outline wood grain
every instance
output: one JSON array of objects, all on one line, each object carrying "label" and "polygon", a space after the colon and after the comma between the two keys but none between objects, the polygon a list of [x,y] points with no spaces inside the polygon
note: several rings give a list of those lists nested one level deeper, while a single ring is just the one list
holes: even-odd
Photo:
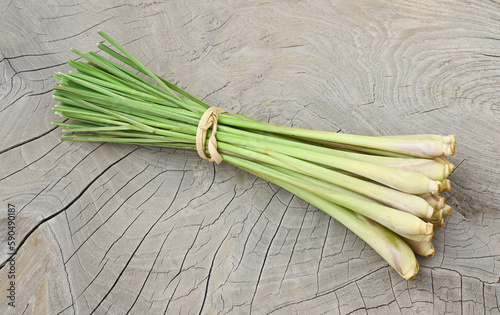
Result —
[{"label": "wood grain", "polygon": [[[11,314],[193,314],[304,314],[500,314],[500,185],[500,4],[493,1],[227,1],[71,1],[51,0],[47,1],[0,1],[0,198],[3,204],[0,219],[0,313]],[[454,208],[444,227],[435,233],[436,256],[420,260],[420,274],[409,283],[402,279],[371,248],[336,221],[286,191],[223,163],[217,166],[200,160],[195,152],[111,144],[61,143],[61,130],[50,123],[60,119],[51,112],[53,73],[70,70],[65,63],[74,56],[69,49],[94,50],[99,28],[109,33],[154,71],[212,104],[264,121],[291,126],[360,134],[381,135],[423,133],[455,134],[458,139],[457,154],[451,159],[457,166],[446,201]],[[10,251],[7,244],[8,203],[16,206],[16,308],[9,307],[7,298]]]}]

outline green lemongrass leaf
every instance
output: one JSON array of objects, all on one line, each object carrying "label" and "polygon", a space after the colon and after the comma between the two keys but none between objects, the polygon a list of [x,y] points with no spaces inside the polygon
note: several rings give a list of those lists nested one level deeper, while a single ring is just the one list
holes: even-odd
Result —
[{"label": "green lemongrass leaf", "polygon": [[124,122],[111,119],[110,116],[100,113],[93,111],[87,110],[82,108],[62,105],[58,105],[53,108],[56,112],[58,112],[64,117],[89,123],[101,125],[127,125],[129,124]]},{"label": "green lemongrass leaf", "polygon": [[133,129],[130,125],[118,126],[101,126],[90,124],[85,124],[81,123],[77,124],[60,122],[54,122],[53,125],[69,128],[70,129],[65,129],[62,131],[66,133],[77,132],[97,132],[114,131],[133,130]]},{"label": "green lemongrass leaf", "polygon": [[186,109],[191,110],[191,108],[184,105],[184,104],[177,94],[176,94],[156,75],[146,67],[130,53],[105,33],[102,31],[97,32],[107,41],[121,52],[140,69],[144,73],[152,78],[162,86],[168,94],[179,101],[180,106]]},{"label": "green lemongrass leaf", "polygon": [[[96,78],[117,84],[127,85],[129,82],[110,73],[96,67],[88,63],[83,62],[81,61],[71,60],[67,63],[76,70]],[[145,91],[140,85],[136,85],[136,90],[140,90]]]},{"label": "green lemongrass leaf", "polygon": [[[156,76],[171,89],[201,106],[200,110],[206,110],[211,106],[206,103],[185,91],[174,84],[158,76]],[[114,57],[137,70],[142,72],[142,69],[135,65],[131,60],[115,51],[102,42],[98,44],[98,48],[109,54],[109,55]],[[145,72],[142,73],[146,74]]]},{"label": "green lemongrass leaf", "polygon": [[[88,122],[91,117],[93,122],[113,124],[127,124],[122,122],[116,122],[109,119],[116,119],[116,117],[112,117],[101,112],[95,112],[84,103],[79,102],[78,99],[70,99],[58,95],[54,97],[63,103],[72,103],[73,107],[60,105],[55,107],[54,109],[61,113],[65,117],[73,119],[83,119]],[[183,133],[191,136],[196,135],[197,127],[191,126],[187,124],[160,118],[156,115],[150,115],[139,112],[139,116],[132,115],[121,111],[121,116],[128,118],[143,124],[162,129],[170,129],[179,133]]]},{"label": "green lemongrass leaf", "polygon": [[191,136],[195,136],[197,131],[197,127],[191,125],[185,124],[179,122],[166,119],[163,119],[153,115],[149,115],[144,113],[140,113],[140,116],[135,116],[137,115],[123,113],[122,115],[131,119],[133,119],[139,122],[153,127],[160,128],[166,130],[171,130],[179,133],[186,134]]},{"label": "green lemongrass leaf", "polygon": [[82,73],[119,86],[120,90],[127,88],[126,92],[130,95],[132,93],[137,96],[137,92],[143,93],[140,95],[148,98],[146,99],[153,99],[157,102],[170,106],[178,107],[163,96],[162,91],[154,89],[140,81],[133,79],[133,80],[129,78],[125,79],[109,72],[105,71],[90,64],[78,61],[70,61],[69,65],[76,69],[80,73]]},{"label": "green lemongrass leaf", "polygon": [[[101,131],[88,133],[96,136],[119,137],[128,138],[136,138],[154,140],[164,142],[179,142],[192,143],[192,141],[185,139],[180,139],[175,137],[171,137],[167,135],[159,134],[153,134],[142,131],[139,129],[133,129],[129,131]],[[130,126],[133,127],[135,126]]]},{"label": "green lemongrass leaf", "polygon": [[130,81],[130,84],[136,84],[140,85],[147,90],[169,101],[173,106],[184,109],[191,112],[199,112],[196,110],[194,110],[188,106],[186,107],[187,104],[184,99],[178,98],[178,96],[170,92],[172,91],[167,91],[160,87],[134,73],[129,70],[124,68],[104,57],[93,52],[89,53],[95,60],[100,60],[101,65],[106,65],[107,69],[115,69],[114,73],[116,73],[122,76],[124,80]]},{"label": "green lemongrass leaf", "polygon": [[111,91],[123,97],[135,98],[141,100],[164,104],[164,105],[171,104],[157,96],[147,93],[139,91],[137,88],[132,88],[127,86],[120,82],[112,82],[98,78],[93,75],[91,75],[79,72],[70,72],[69,76],[80,79],[86,82],[90,82],[109,91]]},{"label": "green lemongrass leaf", "polygon": [[129,130],[133,130],[130,126],[126,126],[108,127],[101,127],[94,126],[90,127],[77,127],[65,129],[62,131],[66,133],[83,132],[101,133],[104,132],[120,131]]},{"label": "green lemongrass leaf", "polygon": [[82,135],[75,135],[71,134],[69,135],[63,135],[61,140],[68,141],[93,142],[108,142],[128,144],[145,145],[150,145],[157,144],[155,145],[164,144],[162,145],[170,144],[168,140],[163,139],[163,140],[156,139],[136,138],[132,137],[128,138],[124,137],[103,136],[93,135],[86,136]]},{"label": "green lemongrass leaf", "polygon": [[63,95],[69,99],[77,100],[82,99],[112,110],[122,112],[131,112],[136,114],[145,113],[149,115],[153,115],[164,118],[172,119],[181,122],[197,126],[199,122],[199,117],[195,117],[192,112],[177,108],[171,108],[162,106],[149,102],[141,101],[133,99],[119,98],[115,98],[82,89],[77,87],[65,86],[58,86],[54,88],[58,91],[56,95]]},{"label": "green lemongrass leaf", "polygon": [[[194,112],[203,112],[210,107],[210,106],[171,83],[153,73],[122,47],[103,32],[99,34],[119,50],[127,56],[121,55],[105,45],[102,42],[97,46],[104,51],[137,70],[150,77],[164,87],[166,92],[171,96],[184,104],[179,104],[179,106],[190,110]],[[192,100],[194,103],[186,102],[186,99],[181,98],[172,91],[174,91]]]},{"label": "green lemongrass leaf", "polygon": [[63,141],[82,142],[92,142],[107,143],[105,142],[114,143],[132,145],[144,146],[159,147],[165,147],[174,148],[195,150],[196,148],[192,144],[180,143],[174,142],[158,141],[147,139],[129,138],[131,139],[126,138],[100,137],[102,138],[94,137],[84,137],[80,136],[76,137],[64,136],[62,138]]},{"label": "green lemongrass leaf", "polygon": [[[133,124],[131,125],[123,123],[124,124],[116,127],[110,126],[99,126],[85,125],[82,127],[77,126],[77,124],[73,124],[74,129],[65,130],[68,132],[80,132],[84,131],[87,132],[100,133],[105,132],[109,136],[111,131],[126,130],[134,131],[134,134],[119,133],[115,132],[113,136],[136,137],[140,137],[159,140],[166,140],[163,138],[175,139],[176,142],[195,143],[196,139],[195,135],[192,135],[174,131],[166,130],[159,128],[154,128],[153,132],[145,130],[144,129]],[[98,120],[93,120],[91,117],[86,119],[79,119],[80,121],[84,121],[90,123],[98,123],[102,121]],[[68,118],[75,119],[75,116],[67,115]],[[131,121],[142,123],[134,119],[130,118]],[[56,125],[60,125],[60,123],[55,123]],[[137,131],[143,131],[138,133]]]},{"label": "green lemongrass leaf", "polygon": [[124,100],[124,97],[116,93],[109,89],[94,83],[91,81],[97,81],[97,79],[95,79],[87,75],[82,78],[81,77],[82,75],[75,72],[71,72],[68,74],[61,74],[62,77],[69,81],[71,81],[75,82],[84,87],[92,91],[115,98],[123,98]]},{"label": "green lemongrass leaf", "polygon": [[115,112],[98,106],[89,102],[83,101],[85,100],[79,100],[80,103],[110,116],[131,124],[147,132],[151,133],[155,133],[156,130],[157,129],[138,122],[134,120],[119,114]]},{"label": "green lemongrass leaf", "polygon": [[[167,99],[173,100],[172,97],[165,93],[165,91],[151,82],[143,78],[103,57],[97,54],[93,53],[86,53],[73,49],[72,51],[93,64],[126,82],[130,82],[127,84],[135,84],[148,91],[154,94]],[[175,100],[171,103],[177,104]]]}]

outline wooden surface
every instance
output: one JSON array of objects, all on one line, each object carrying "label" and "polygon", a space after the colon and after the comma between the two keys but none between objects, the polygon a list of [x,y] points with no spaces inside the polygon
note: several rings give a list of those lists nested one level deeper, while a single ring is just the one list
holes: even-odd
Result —
[{"label": "wooden surface", "polygon": [[[0,313],[37,314],[294,314],[500,314],[500,235],[500,3],[491,1],[212,1],[204,5],[197,1],[1,1],[0,6],[0,227]],[[100,29],[106,31],[157,73],[172,80],[209,103],[262,120],[285,125],[360,134],[384,135],[422,133],[455,134],[458,139],[457,154],[450,159],[457,165],[447,201],[454,208],[444,227],[436,231],[434,241],[437,252],[432,259],[419,259],[421,272],[412,282],[405,281],[359,238],[322,212],[280,188],[223,163],[218,166],[200,160],[195,152],[111,144],[61,143],[61,130],[50,123],[60,119],[51,112],[53,73],[69,71],[66,61],[75,56],[69,49],[94,50]],[[9,290],[8,203],[16,207],[15,308],[7,306]]]}]

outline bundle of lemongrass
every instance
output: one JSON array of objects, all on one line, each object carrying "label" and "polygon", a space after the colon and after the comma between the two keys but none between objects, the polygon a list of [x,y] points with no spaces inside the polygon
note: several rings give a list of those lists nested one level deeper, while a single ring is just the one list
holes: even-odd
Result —
[{"label": "bundle of lemongrass", "polygon": [[99,43],[99,49],[117,59],[117,63],[96,53],[73,51],[88,62],[70,61],[70,65],[78,71],[67,74],[58,73],[55,77],[60,83],[55,86],[54,98],[61,103],[53,108],[56,113],[79,123],[60,122],[55,124],[66,128],[62,140],[110,142],[192,149],[197,150],[201,157],[229,163],[280,186],[329,214],[359,236],[381,255],[407,281],[418,273],[418,264],[414,254],[430,257],[435,251],[431,242],[434,227],[443,226],[443,216],[449,215],[451,209],[439,194],[451,188],[448,177],[455,166],[443,158],[454,154],[455,136],[421,135],[395,136],[361,136],[288,127],[259,122],[239,114],[232,114],[210,106],[154,74],[117,43],[101,31],[101,36],[115,48]]}]

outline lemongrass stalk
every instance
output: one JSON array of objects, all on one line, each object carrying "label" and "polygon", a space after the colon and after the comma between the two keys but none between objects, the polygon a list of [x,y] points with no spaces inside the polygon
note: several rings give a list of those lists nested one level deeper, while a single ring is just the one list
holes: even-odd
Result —
[{"label": "lemongrass stalk", "polygon": [[[422,216],[427,214],[429,210],[429,204],[415,195],[406,193],[383,186],[346,175],[334,171],[320,166],[291,157],[276,152],[268,151],[268,155],[293,167],[298,171],[332,183],[357,192],[377,200],[394,208],[403,210],[404,209],[412,208],[416,212],[420,212]],[[418,205],[418,207],[413,207]]]},{"label": "lemongrass stalk", "polygon": [[375,163],[398,169],[405,169],[417,172],[433,180],[438,181],[442,181],[448,177],[451,174],[449,166],[444,164],[439,163],[431,159],[408,159],[374,156],[378,159],[373,159],[373,163]]},{"label": "lemongrass stalk", "polygon": [[305,201],[310,203],[331,216],[356,234],[368,244],[398,272],[404,279],[409,280],[417,275],[419,268],[415,256],[409,245],[393,232],[375,222],[344,207],[332,203],[310,192],[304,190],[293,185],[283,182],[279,179],[268,175],[260,171],[260,166],[256,163],[232,156],[226,155],[223,160],[282,187]]},{"label": "lemongrass stalk", "polygon": [[[368,211],[373,211],[370,208],[373,204],[378,206],[382,210],[378,216],[364,215],[378,222],[397,233],[403,235],[402,233],[406,233],[400,229],[402,228],[395,229],[391,228],[391,225],[384,224],[378,221],[377,217],[381,219],[385,220],[387,215],[390,217],[390,221],[397,225],[402,221],[404,226],[410,222],[408,221],[416,221],[410,217],[410,220],[406,220],[403,216],[402,219],[396,211],[401,212],[402,210],[391,208],[383,205],[383,204],[376,200],[337,185],[321,180],[287,169],[270,165],[265,165],[279,172],[283,175],[281,176],[288,175],[306,184],[305,189],[314,189],[313,193],[320,195],[320,187],[323,193],[330,194],[339,194],[345,196],[351,197],[351,199],[353,208],[346,203],[341,203],[337,201],[337,203],[363,215],[363,212],[358,211],[356,203],[359,199],[363,201],[370,207],[364,208]],[[427,214],[419,217],[425,221],[434,224],[436,220],[442,219],[443,210],[440,210],[440,214],[436,215],[433,208],[429,207],[429,210]],[[392,214],[384,212],[385,208],[389,208],[392,213],[396,213],[395,217],[390,215]],[[413,216],[417,216],[410,212],[404,212]],[[416,224],[422,225],[422,221]],[[412,227],[414,233],[416,227]],[[417,239],[423,239],[419,235]],[[333,198],[331,201],[336,202]],[[374,211],[378,211],[376,207]],[[398,222],[398,217],[401,221]]]},{"label": "lemongrass stalk", "polygon": [[456,144],[456,139],[455,135],[441,136],[442,135],[430,134],[416,134],[412,135],[391,135],[386,137],[389,137],[403,139],[426,139],[440,141],[447,144]]},{"label": "lemongrass stalk", "polygon": [[433,245],[429,240],[429,242],[425,241],[417,241],[406,239],[404,239],[406,242],[415,253],[421,256],[426,257],[432,257],[435,253],[435,249]]},{"label": "lemongrass stalk", "polygon": [[[359,193],[353,191],[331,183],[296,172],[289,169],[284,168],[271,165],[266,165],[266,166],[279,172],[284,175],[288,175],[296,179],[306,183],[311,187],[318,187],[324,189],[322,190],[338,193],[358,199],[360,199],[366,202],[375,204],[379,205],[383,205],[382,203],[374,199],[368,197]],[[418,216],[428,222],[430,220],[435,217],[434,210],[432,207],[428,207],[428,212],[424,215]],[[405,212],[407,213],[416,216],[416,215],[410,212]],[[405,211],[399,209],[393,211]],[[355,211],[355,209],[351,209]]]},{"label": "lemongrass stalk", "polygon": [[[409,239],[419,240],[432,238],[433,234],[433,224],[425,222],[411,214],[382,205],[363,200],[336,192],[326,190],[320,187],[315,187],[300,181],[295,181],[294,185],[300,188],[308,191],[336,204],[340,205],[365,216],[379,223],[397,234]],[[286,176],[282,175],[279,179],[289,183],[293,183]]]},{"label": "lemongrass stalk", "polygon": [[442,142],[434,140],[406,139],[400,139],[381,136],[371,136],[355,135],[314,130],[275,125],[274,124],[255,121],[242,121],[229,116],[219,118],[220,123],[233,126],[258,130],[300,138],[320,140],[360,146],[369,148],[396,152],[419,157],[435,157],[448,156],[453,154],[449,146]]},{"label": "lemongrass stalk", "polygon": [[359,146],[333,142],[316,140],[314,139],[307,139],[308,142],[315,143],[325,147],[341,150],[349,152],[361,153],[369,155],[388,157],[403,158],[414,158],[414,156],[406,154],[398,153],[391,151],[369,148]]},{"label": "lemongrass stalk", "polygon": [[398,190],[412,194],[430,192],[435,193],[439,192],[440,182],[434,181],[423,175],[413,171],[401,169],[396,169],[382,165],[356,160],[348,159],[343,157],[316,152],[311,153],[311,149],[305,149],[274,143],[271,144],[267,142],[242,137],[229,134],[222,133],[218,135],[218,140],[224,141],[230,143],[266,149],[271,149],[277,152],[302,159],[351,172],[381,183]]},{"label": "lemongrass stalk", "polygon": [[305,150],[353,160],[362,161],[404,170],[415,171],[435,181],[441,181],[447,177],[450,173],[447,165],[431,159],[419,158],[404,158],[381,156],[367,154],[336,149],[319,145],[310,144],[303,141],[293,140],[286,138],[271,136],[264,134],[258,134],[222,125],[219,125],[218,130],[223,133],[245,137],[245,139],[238,139],[245,142],[249,139],[257,140],[259,145],[265,142],[284,145]]},{"label": "lemongrass stalk", "polygon": [[412,239],[420,240],[424,238],[432,237],[433,233],[433,225],[425,222],[414,215],[367,200],[358,198],[348,193],[344,193],[337,189],[332,190],[321,187],[325,185],[311,185],[309,182],[301,180],[300,177],[295,177],[288,173],[277,171],[276,169],[261,165],[261,171],[265,170],[267,174],[278,178],[282,181],[315,194],[324,199],[347,208],[365,216],[383,225],[399,235]]},{"label": "lemongrass stalk", "polygon": [[439,210],[437,210],[431,218],[423,218],[424,221],[429,223],[433,225],[435,227],[442,227],[444,224],[443,214],[444,215],[443,209]]},{"label": "lemongrass stalk", "polygon": [[[274,169],[280,172],[291,176],[297,179],[307,183],[315,187],[321,187],[321,188],[346,195],[369,202],[374,203],[381,205],[385,205],[383,203],[375,199],[369,197],[360,193],[345,188],[338,185],[303,174],[289,169],[268,164],[267,167]],[[424,212],[414,213],[405,209],[397,209],[397,210],[406,212],[416,216],[422,219],[427,222],[433,222],[442,219],[442,215],[444,214],[443,209],[437,210],[428,205],[426,206],[427,212],[423,213]],[[417,200],[421,201],[421,199],[417,199]]]},{"label": "lemongrass stalk", "polygon": [[442,181],[450,175],[450,169],[448,165],[437,162],[431,159],[419,158],[401,158],[380,156],[335,150],[334,154],[347,158],[368,162],[393,168],[417,172],[435,181]]},{"label": "lemongrass stalk", "polygon": [[[428,153],[432,150],[433,145],[438,147],[437,141],[430,140],[436,142],[425,144],[423,140],[416,144],[412,142],[412,139],[401,141],[387,137],[377,137],[346,135],[319,131],[305,130],[262,123],[248,119],[239,119],[232,115],[228,115],[220,120],[223,124],[224,119],[236,121],[247,124],[246,128],[253,125],[252,129],[261,130],[265,126],[264,130],[274,132],[295,136],[321,140],[326,137],[328,141],[360,145],[371,148],[407,153],[421,155],[439,156],[446,155],[446,152],[442,153]],[[186,95],[188,94],[178,88],[172,89],[173,86],[153,73],[136,59],[127,51],[105,33],[101,32],[99,34],[121,52],[121,54],[112,52],[115,56],[123,54],[121,60],[138,69],[157,82],[162,86],[165,94],[172,98],[174,103],[178,106],[189,110],[193,112],[199,112],[206,108],[206,104],[202,102],[198,102],[194,98],[190,105],[198,105],[203,108],[196,108],[189,106],[185,106],[189,103],[177,95],[173,91]],[[104,67],[109,71],[113,71],[119,75],[126,75],[127,81],[135,78],[129,71],[115,65],[105,58],[93,53],[85,53],[76,52],[91,62],[96,62],[99,66]],[[297,132],[305,134],[296,135]],[[429,150],[424,150],[424,146]],[[373,141],[374,137],[378,140]],[[110,52],[108,48],[107,52]]]},{"label": "lemongrass stalk", "polygon": [[456,139],[455,135],[441,136],[442,135],[428,134],[418,134],[414,135],[401,135],[389,136],[391,137],[401,139],[406,139],[427,140],[433,140],[443,142],[448,148],[452,153],[451,155],[453,155],[455,151],[456,143]]},{"label": "lemongrass stalk", "polygon": [[[383,204],[376,200],[356,192],[323,180],[318,179],[289,169],[269,164],[266,164],[266,167],[270,168],[279,172],[290,176],[315,187],[320,187],[327,190],[340,193],[366,201],[376,203],[381,205]],[[429,215],[430,218],[432,216],[432,212]]]},{"label": "lemongrass stalk", "polygon": [[277,153],[275,153],[275,157],[250,150],[250,148],[244,148],[223,142],[218,142],[219,148],[227,153],[238,155],[257,161],[274,165],[288,169],[350,190],[376,200],[393,208],[408,212],[420,217],[427,217],[433,214],[433,208],[422,198],[418,196],[398,191],[391,188],[370,182],[350,176],[294,158]]}]

